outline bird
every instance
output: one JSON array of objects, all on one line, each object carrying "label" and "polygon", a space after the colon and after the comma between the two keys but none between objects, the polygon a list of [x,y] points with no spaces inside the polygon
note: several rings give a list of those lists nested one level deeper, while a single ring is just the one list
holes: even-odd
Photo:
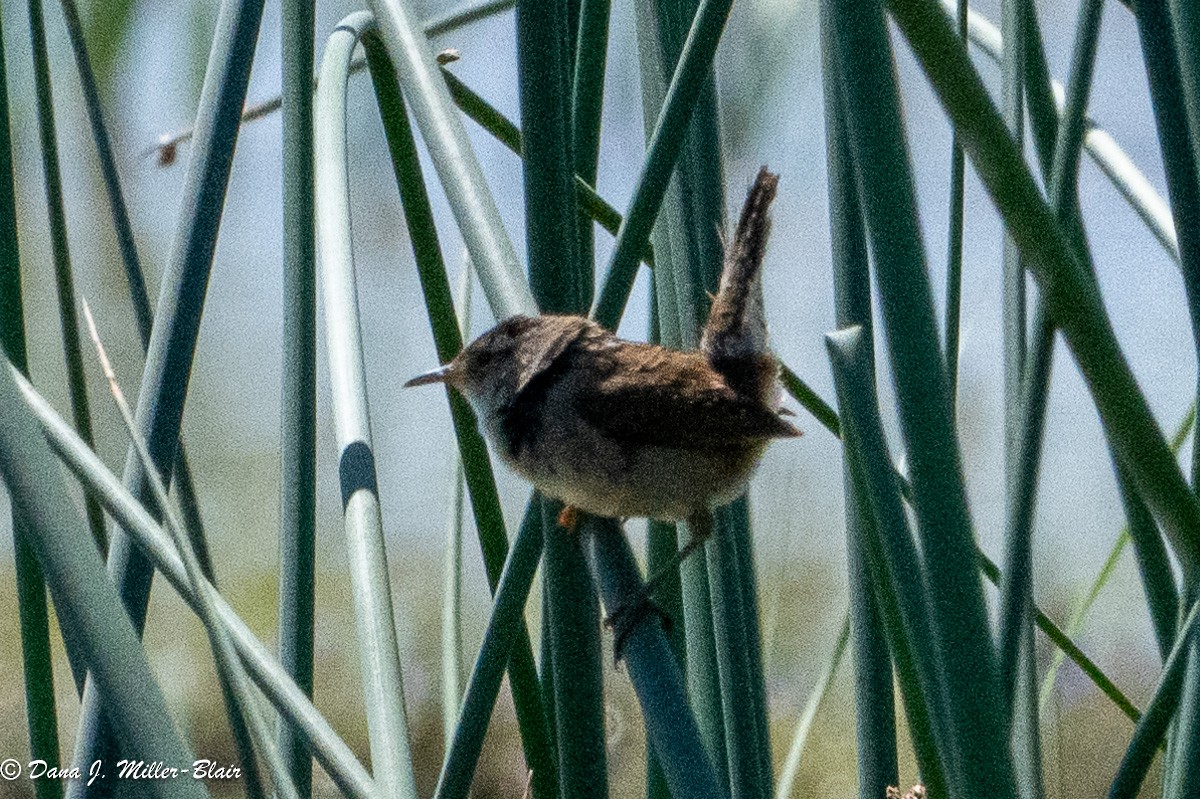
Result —
[{"label": "bird", "polygon": [[481,335],[444,366],[406,381],[406,387],[443,383],[463,394],[500,459],[545,496],[563,501],[562,524],[572,526],[576,511],[621,519],[636,517],[687,522],[691,538],[677,554],[675,565],[702,544],[713,530],[712,510],[742,495],[766,448],[773,439],[800,437],[801,431],[783,417],[778,361],[768,349],[760,277],[778,178],[763,167],[750,188],[731,241],[726,248],[720,282],[696,351],[687,351],[622,339],[590,318],[572,315],[511,316]]}]

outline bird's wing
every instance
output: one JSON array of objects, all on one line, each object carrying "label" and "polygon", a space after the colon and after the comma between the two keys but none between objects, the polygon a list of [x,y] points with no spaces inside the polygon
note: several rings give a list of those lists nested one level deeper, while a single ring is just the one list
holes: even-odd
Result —
[{"label": "bird's wing", "polygon": [[[601,368],[599,391],[578,393],[575,400],[576,410],[588,423],[613,440],[650,445],[674,446],[686,449],[709,449],[756,438],[794,437],[800,434],[796,428],[761,403],[738,394],[710,369],[699,354],[684,355],[646,346],[642,351],[645,356],[633,369],[628,362],[607,370]],[[660,359],[672,359],[672,368],[665,368]]]}]

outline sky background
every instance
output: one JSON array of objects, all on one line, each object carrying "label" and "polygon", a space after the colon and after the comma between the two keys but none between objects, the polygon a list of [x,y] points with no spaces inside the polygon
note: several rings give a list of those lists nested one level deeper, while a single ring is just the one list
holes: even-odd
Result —
[{"label": "sky background", "polygon": [[[280,123],[277,116],[247,125],[240,136],[183,426],[219,575],[270,580],[276,565],[281,311]],[[771,336],[780,358],[830,401],[834,397],[822,336],[833,327],[822,98],[815,1],[748,0],[736,3],[718,58],[728,208],[736,208],[760,164],[782,175],[764,278]],[[350,162],[359,296],[384,525],[394,555],[436,562],[449,505],[453,439],[444,397],[437,390],[401,391],[402,381],[435,365],[436,359],[369,82],[361,75],[350,80]],[[182,147],[176,165],[162,169],[145,152],[159,136],[190,125],[217,3],[141,1],[114,58],[105,107],[153,299],[171,241],[189,148]],[[1196,366],[1180,276],[1175,265],[1089,160],[1081,170],[1081,202],[1104,298],[1127,357],[1165,431],[1174,430],[1194,393]],[[1078,372],[1061,342],[1057,347],[1035,533],[1038,598],[1063,614],[1105,559],[1123,518],[1098,418]],[[972,515],[983,547],[998,558],[1003,523],[1000,306],[1000,221],[979,182],[968,168],[959,422]],[[845,602],[841,463],[838,442],[800,410],[805,437],[773,445],[752,488],[758,559],[768,579],[802,566],[829,586],[817,634],[831,642]],[[61,18],[55,4],[47,4],[48,27],[76,288],[90,301],[127,393],[134,394],[142,371],[131,312]],[[68,409],[53,286],[23,3],[3,5],[18,179],[21,246],[34,381],[65,415]],[[1165,188],[1132,15],[1120,4],[1108,4],[1089,114],[1113,135],[1162,193]],[[947,120],[902,41],[894,37],[931,278],[940,315],[943,300],[950,135]],[[620,210],[628,204],[644,149],[632,4],[618,1],[613,9],[598,191]],[[504,14],[434,40],[462,54],[451,70],[513,119],[518,116],[512,14]],[[1135,571],[1128,557],[1096,612],[1098,635],[1082,639],[1106,665],[1137,668],[1155,656]],[[322,569],[336,572],[344,561],[324,347],[318,352],[319,553]],[[519,254],[524,252],[521,170],[519,160],[469,121],[467,129]],[[116,470],[124,460],[125,442],[90,349],[85,347],[100,455]],[[268,2],[249,93],[252,103],[278,93],[279,3]],[[1077,4],[1046,1],[1038,4],[1052,72],[1065,81]],[[461,243],[439,189],[431,193],[451,273],[461,268]],[[620,332],[631,339],[645,336],[647,294],[643,274]],[[509,525],[515,527],[528,490],[501,467],[498,472]],[[338,19],[358,7],[342,1],[318,3],[318,47]],[[11,569],[9,515],[0,514],[0,568]],[[880,377],[885,416],[897,452],[890,376]],[[481,589],[477,549],[468,533],[468,587]],[[998,94],[999,69],[973,50],[987,86]],[[472,324],[476,334],[493,323],[477,291]],[[769,624],[807,624],[780,611],[776,601],[765,602]],[[402,599],[437,589],[431,578],[398,588]],[[603,273],[612,238],[597,231],[597,272]],[[998,21],[996,1],[977,8]],[[430,16],[451,6],[423,3]],[[103,3],[82,4],[94,16]]]}]

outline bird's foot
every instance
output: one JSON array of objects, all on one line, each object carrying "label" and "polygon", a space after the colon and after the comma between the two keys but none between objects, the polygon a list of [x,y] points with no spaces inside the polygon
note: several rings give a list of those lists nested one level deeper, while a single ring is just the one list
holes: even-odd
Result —
[{"label": "bird's foot", "polygon": [[653,615],[658,617],[665,633],[673,628],[673,619],[652,600],[648,591],[641,591],[634,599],[627,601],[618,607],[604,619],[604,625],[613,631],[614,638],[613,649],[614,666],[618,666],[623,657],[625,644],[633,630],[648,616]]},{"label": "bird's foot", "polygon": [[557,522],[558,526],[572,533],[576,532],[579,519],[579,512],[577,508],[571,505],[564,505],[558,517]]}]

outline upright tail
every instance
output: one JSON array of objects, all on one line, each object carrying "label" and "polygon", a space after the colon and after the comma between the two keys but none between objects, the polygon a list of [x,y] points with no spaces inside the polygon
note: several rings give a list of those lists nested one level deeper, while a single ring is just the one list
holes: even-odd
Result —
[{"label": "upright tail", "polygon": [[769,208],[775,196],[778,177],[762,167],[746,198],[733,240],[727,247],[720,284],[699,346],[715,370],[723,374],[735,390],[771,402],[776,392],[776,364],[768,349],[760,276],[770,225]]}]

